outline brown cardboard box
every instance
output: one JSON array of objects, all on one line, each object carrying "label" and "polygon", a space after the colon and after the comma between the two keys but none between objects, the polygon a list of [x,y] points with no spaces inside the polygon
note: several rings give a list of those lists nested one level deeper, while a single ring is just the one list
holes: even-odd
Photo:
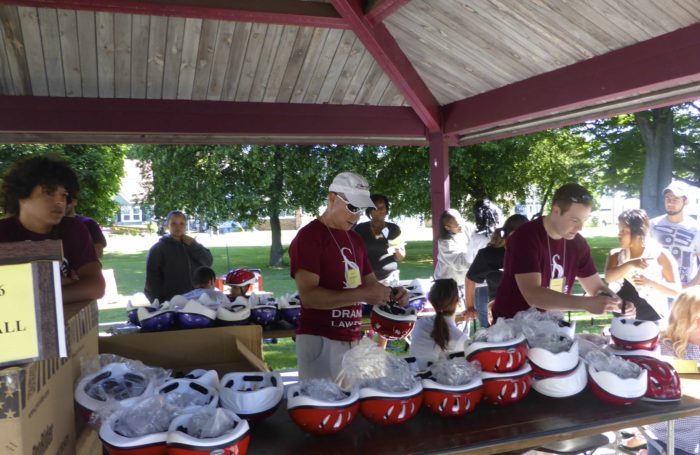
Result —
[{"label": "brown cardboard box", "polygon": [[87,428],[80,433],[76,440],[76,455],[103,455],[103,447],[101,441],[97,432],[91,428]]},{"label": "brown cardboard box", "polygon": [[217,370],[220,375],[235,371],[270,371],[262,358],[262,331],[259,325],[225,327],[132,334],[99,338],[99,353],[109,353],[132,359],[140,360],[147,365],[172,369],[174,374],[185,373],[197,368]]},{"label": "brown cardboard box", "polygon": [[[0,370],[0,454],[42,454],[71,455],[75,453],[75,432],[73,394],[75,374],[73,357],[56,359],[48,359]],[[90,340],[91,333],[96,335],[96,327],[89,327],[97,319],[91,319],[90,313],[97,310],[95,302],[88,302],[65,307],[66,333],[67,341],[71,346],[69,353],[74,353],[95,351],[96,339]]]},{"label": "brown cardboard box", "polygon": [[67,322],[67,327],[66,331],[68,350],[69,355],[72,360],[72,367],[73,373],[72,378],[75,384],[81,374],[81,363],[97,357],[98,353],[98,310],[96,301],[84,303],[77,303],[64,305],[64,315]]}]

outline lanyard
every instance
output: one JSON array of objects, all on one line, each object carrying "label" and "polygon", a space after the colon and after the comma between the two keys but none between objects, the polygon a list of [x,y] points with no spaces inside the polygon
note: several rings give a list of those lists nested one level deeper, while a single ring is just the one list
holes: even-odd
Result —
[{"label": "lanyard", "polygon": [[567,249],[566,239],[564,239],[564,249],[563,253],[562,264],[560,265],[553,261],[553,258],[551,252],[550,240],[549,235],[545,232],[547,240],[548,252],[548,256],[550,264],[550,283],[555,274],[555,267],[561,268],[561,276],[555,278],[565,278],[566,251]]}]

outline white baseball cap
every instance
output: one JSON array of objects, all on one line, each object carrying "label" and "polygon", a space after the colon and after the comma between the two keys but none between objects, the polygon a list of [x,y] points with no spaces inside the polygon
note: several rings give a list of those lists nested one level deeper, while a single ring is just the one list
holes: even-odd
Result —
[{"label": "white baseball cap", "polygon": [[369,207],[376,208],[370,197],[369,185],[366,179],[357,173],[351,172],[343,172],[335,176],[329,188],[330,192],[340,193],[349,203],[359,208],[365,208]]},{"label": "white baseball cap", "polygon": [[688,188],[687,184],[681,181],[676,180],[671,182],[663,191],[663,195],[667,192],[671,192],[677,197],[683,197],[687,198]]}]

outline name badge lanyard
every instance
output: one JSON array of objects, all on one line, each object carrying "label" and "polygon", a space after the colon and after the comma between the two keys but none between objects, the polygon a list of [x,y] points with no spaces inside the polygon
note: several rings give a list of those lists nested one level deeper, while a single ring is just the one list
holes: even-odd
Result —
[{"label": "name badge lanyard", "polygon": [[357,263],[348,259],[343,250],[352,251],[353,259],[357,258],[352,241],[346,231],[347,238],[350,244],[350,248],[345,247],[341,248],[330,229],[327,225],[326,227],[331,237],[336,245],[343,260],[345,271],[345,284],[347,289],[351,289],[359,287],[361,284],[361,279],[359,269]]},{"label": "name badge lanyard", "polygon": [[553,258],[551,252],[550,240],[548,234],[546,234],[547,240],[548,252],[550,265],[550,269],[549,288],[558,292],[563,293],[565,286],[564,281],[566,277],[565,273],[566,255],[566,239],[564,239],[564,249],[561,267],[562,271],[562,276],[557,278],[554,277],[555,267],[559,265],[553,262]]}]

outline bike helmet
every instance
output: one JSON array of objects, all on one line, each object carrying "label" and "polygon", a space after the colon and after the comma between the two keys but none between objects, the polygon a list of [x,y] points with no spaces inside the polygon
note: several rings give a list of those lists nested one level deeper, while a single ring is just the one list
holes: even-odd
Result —
[{"label": "bike helmet", "polygon": [[652,350],[641,349],[627,350],[620,348],[615,345],[608,345],[604,348],[614,355],[626,358],[627,360],[631,360],[632,357],[646,357],[661,358],[661,351],[658,343],[657,346]]},{"label": "bike helmet", "polygon": [[527,356],[533,372],[533,376],[537,379],[556,376],[567,376],[573,372],[577,367],[579,363],[579,356],[578,341],[574,340],[569,350],[556,353],[554,353],[544,348],[538,347],[530,347],[527,353]]},{"label": "bike helmet", "polygon": [[263,373],[227,373],[222,379],[222,384],[220,390],[220,398],[221,406],[234,412],[241,417],[250,421],[261,420],[273,414],[279,405],[284,395],[284,385],[279,372],[267,372]]},{"label": "bike helmet", "polygon": [[216,315],[218,323],[223,326],[246,325],[250,322],[251,311],[247,298],[240,296],[230,303],[220,305],[217,309]]},{"label": "bike helmet", "polygon": [[224,409],[219,409],[215,412],[223,412],[233,423],[233,427],[220,436],[212,438],[199,438],[192,435],[188,432],[188,427],[191,428],[192,422],[196,420],[201,410],[193,410],[177,417],[171,422],[167,438],[167,455],[186,455],[217,454],[246,455],[250,439],[250,428],[248,422],[242,419],[230,410]]},{"label": "bike helmet", "polygon": [[532,378],[530,365],[525,363],[523,367],[516,371],[512,371],[503,373],[482,372],[482,379],[484,386],[484,400],[494,405],[508,405],[516,403],[520,401],[527,396],[531,386]]},{"label": "bike helmet", "polygon": [[173,296],[170,300],[163,303],[162,308],[169,308],[173,310],[179,310],[185,307],[189,301],[185,296],[177,294]]},{"label": "bike helmet", "polygon": [[181,378],[167,381],[157,392],[163,394],[168,402],[177,405],[182,408],[190,406],[207,406],[214,407],[218,406],[219,396],[217,389],[192,379]]},{"label": "bike helmet", "polygon": [[662,360],[650,357],[643,357],[638,356],[628,358],[628,360],[638,365],[647,371],[648,384],[646,392],[642,400],[647,401],[658,402],[679,401],[681,398],[681,385],[679,376],[675,369],[668,363]]},{"label": "bike helmet", "polygon": [[589,382],[592,390],[597,397],[611,404],[618,405],[628,405],[640,399],[646,394],[648,380],[646,369],[640,368],[641,371],[637,377],[629,378],[622,378],[610,371],[601,370],[597,370],[593,365],[589,364],[588,369]]},{"label": "bike helmet", "polygon": [[537,376],[533,376],[532,385],[533,389],[543,395],[554,398],[562,398],[572,396],[581,392],[587,385],[588,379],[585,362],[579,361],[578,366],[568,373],[555,376],[541,377],[539,380]]},{"label": "bike helmet", "polygon": [[[138,315],[138,307],[135,307],[130,300],[129,300],[127,304],[127,317],[129,322],[134,325],[138,326],[140,325]],[[156,311],[155,307],[152,311]]]},{"label": "bike helmet", "polygon": [[[269,296],[265,295],[259,296],[255,299],[251,299],[251,322],[265,327],[271,326],[277,320],[278,304],[275,298],[270,295]],[[257,299],[257,304],[253,302]]]},{"label": "bike helmet", "polygon": [[134,437],[127,437],[115,431],[114,428],[121,416],[121,412],[114,412],[110,416],[99,428],[99,437],[108,453],[111,455],[164,455],[168,454],[166,442],[168,434],[167,430],[162,432],[152,433]]},{"label": "bike helmet", "polygon": [[229,285],[234,286],[242,287],[254,284],[257,282],[257,278],[255,274],[251,271],[246,269],[235,269],[228,272],[226,276],[225,283]]},{"label": "bike helmet", "polygon": [[204,305],[198,301],[190,300],[177,314],[180,328],[185,329],[193,329],[204,328],[213,326],[216,319],[216,311]]},{"label": "bike helmet", "polygon": [[112,400],[120,401],[123,405],[127,406],[136,402],[142,398],[153,394],[153,386],[147,376],[123,363],[109,363],[96,372],[82,377],[75,388],[74,398],[86,420],[90,420],[92,413]]},{"label": "bike helmet", "polygon": [[294,294],[293,296],[285,297],[280,298],[279,303],[279,309],[282,319],[295,326],[298,325],[298,321],[300,317],[301,313],[301,303],[298,294]]},{"label": "bike helmet", "polygon": [[427,301],[426,295],[419,295],[421,296],[409,297],[409,302],[406,308],[414,308],[416,313],[420,313],[425,308]]},{"label": "bike helmet", "polygon": [[359,391],[355,387],[349,392],[344,392],[346,398],[336,401],[330,401],[318,399],[302,394],[300,384],[295,384],[289,387],[287,402],[289,414],[293,421],[304,431],[317,434],[329,434],[339,432],[353,421],[357,414],[359,407]]},{"label": "bike helmet", "polygon": [[519,335],[513,339],[501,342],[491,342],[479,341],[469,344],[465,349],[465,356],[468,361],[478,361],[481,365],[483,371],[488,372],[508,372],[518,370],[525,364],[527,359],[528,346],[525,336]]},{"label": "bike helmet", "polygon": [[466,384],[460,385],[447,385],[439,383],[431,376],[426,378],[422,379],[423,393],[423,401],[426,407],[436,414],[449,417],[463,415],[474,410],[481,400],[483,395],[483,384],[481,378],[477,376]]},{"label": "bike helmet", "polygon": [[137,312],[140,325],[143,331],[151,332],[164,331],[170,330],[176,327],[177,321],[177,313],[169,308],[154,310],[149,307],[140,307]]},{"label": "bike helmet", "polygon": [[405,422],[415,416],[418,412],[421,406],[423,399],[423,393],[422,386],[420,381],[416,381],[413,386],[409,390],[402,392],[389,392],[371,387],[362,387],[359,392],[360,406],[360,411],[367,420],[375,424],[386,425],[391,425]]},{"label": "bike helmet", "polygon": [[415,308],[403,307],[393,304],[381,305],[383,306],[375,305],[370,318],[372,328],[385,338],[389,340],[397,340],[405,338],[412,330],[417,318]]},{"label": "bike helmet", "polygon": [[215,389],[219,389],[219,376],[216,370],[195,369],[183,376],[183,379],[191,380]]},{"label": "bike helmet", "polygon": [[659,333],[659,327],[655,322],[638,320],[620,317],[621,318],[613,318],[610,329],[611,338],[618,347],[628,350],[640,349],[653,350],[657,344]]}]

